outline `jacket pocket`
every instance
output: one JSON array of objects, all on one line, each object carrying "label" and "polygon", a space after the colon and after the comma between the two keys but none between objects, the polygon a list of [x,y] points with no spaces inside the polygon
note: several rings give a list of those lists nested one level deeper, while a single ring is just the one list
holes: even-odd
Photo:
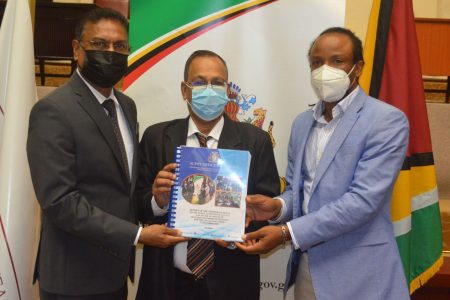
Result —
[{"label": "jacket pocket", "polygon": [[388,242],[388,238],[384,230],[375,230],[373,231],[353,233],[350,233],[344,236],[344,243],[347,248],[363,247],[384,244]]}]

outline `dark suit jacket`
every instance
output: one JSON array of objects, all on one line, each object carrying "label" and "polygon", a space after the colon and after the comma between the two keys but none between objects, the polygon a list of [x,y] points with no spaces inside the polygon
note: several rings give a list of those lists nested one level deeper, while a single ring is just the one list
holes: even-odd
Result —
[{"label": "dark suit jacket", "polygon": [[[173,162],[175,147],[186,144],[189,118],[185,118],[157,124],[149,127],[145,132],[140,144],[140,158],[139,177],[136,192],[140,221],[147,224],[167,222],[167,216],[159,217],[154,217],[151,205],[152,194],[151,189],[153,181],[159,171],[168,163]],[[248,185],[248,194],[254,194],[258,193],[270,196],[279,195],[279,179],[270,138],[266,132],[250,124],[234,122],[225,116],[224,126],[218,144],[218,148],[248,150],[251,154],[251,161]],[[225,299],[259,299],[259,283],[260,279],[259,264],[259,256],[245,254],[239,250],[230,250],[215,245],[215,266],[208,274],[206,278],[209,291],[212,299],[216,300]],[[142,269],[138,291],[137,299],[151,299],[166,300],[173,299],[174,284],[173,248],[161,249],[150,247],[144,247]],[[262,225],[254,223],[248,228],[251,232]]]},{"label": "dark suit jacket", "polygon": [[[105,293],[120,289],[126,282],[134,256],[133,243],[138,230],[136,223],[135,210],[131,197],[138,176],[134,167],[131,182],[126,177],[122,160],[111,122],[101,105],[78,75],[75,72],[69,82],[38,102],[31,111],[27,146],[28,157],[34,188],[43,213],[40,244],[34,278],[39,278],[41,288],[48,292],[59,294],[74,295]],[[124,112],[130,128],[135,146],[135,161],[137,161],[137,124],[135,103],[128,97],[116,91],[114,92]]]}]

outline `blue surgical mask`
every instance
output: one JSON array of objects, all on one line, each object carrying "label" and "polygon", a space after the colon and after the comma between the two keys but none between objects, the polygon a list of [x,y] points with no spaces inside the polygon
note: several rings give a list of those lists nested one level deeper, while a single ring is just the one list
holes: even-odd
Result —
[{"label": "blue surgical mask", "polygon": [[215,119],[220,116],[224,112],[224,108],[228,101],[226,90],[216,90],[209,86],[205,89],[192,89],[192,98],[191,103],[188,102],[196,116],[200,118],[205,121],[210,121]]}]

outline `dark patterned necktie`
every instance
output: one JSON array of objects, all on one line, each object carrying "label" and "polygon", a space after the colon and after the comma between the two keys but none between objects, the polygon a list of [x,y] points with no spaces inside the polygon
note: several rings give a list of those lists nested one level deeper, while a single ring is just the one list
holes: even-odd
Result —
[{"label": "dark patterned necktie", "polygon": [[111,99],[106,99],[102,104],[102,105],[108,112],[109,118],[113,127],[114,133],[119,146],[120,151],[126,174],[126,175],[129,181],[130,179],[130,175],[128,161],[124,143],[122,135],[120,129],[117,116],[117,112],[114,101]]},{"label": "dark patterned necktie", "polygon": [[[211,270],[214,265],[214,241],[202,239],[192,239],[188,241],[187,252],[187,265],[194,275],[196,279],[201,279]],[[207,147],[207,143],[208,137],[200,133],[196,133],[197,138],[201,147]]]}]

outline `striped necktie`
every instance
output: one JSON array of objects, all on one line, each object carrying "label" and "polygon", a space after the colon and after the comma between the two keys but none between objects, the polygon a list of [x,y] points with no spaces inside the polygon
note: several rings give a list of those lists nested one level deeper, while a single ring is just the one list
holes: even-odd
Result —
[{"label": "striped necktie", "polygon": [[[202,239],[192,239],[188,241],[187,252],[187,265],[194,275],[196,279],[201,279],[213,268],[214,264],[214,241]],[[208,137],[200,133],[196,133],[197,138],[201,147],[207,147],[207,143]]]},{"label": "striped necktie", "polygon": [[130,182],[130,175],[128,161],[124,143],[122,135],[120,129],[117,116],[117,112],[114,101],[111,99],[106,99],[102,104],[102,105],[108,112],[109,118],[113,127],[113,130],[120,149],[121,156],[127,178]]}]

